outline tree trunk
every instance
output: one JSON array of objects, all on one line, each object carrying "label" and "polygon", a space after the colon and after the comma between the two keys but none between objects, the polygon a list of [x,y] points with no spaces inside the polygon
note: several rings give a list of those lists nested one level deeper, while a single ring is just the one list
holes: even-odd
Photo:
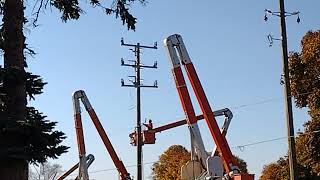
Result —
[{"label": "tree trunk", "polygon": [[28,178],[28,165],[27,161],[23,160],[11,159],[9,159],[5,161],[1,161],[0,166],[0,174],[1,180],[27,180]]},{"label": "tree trunk", "polygon": [[[4,8],[3,13],[3,21],[4,51],[4,68],[9,69],[13,68],[22,72],[24,72],[24,46],[25,38],[23,34],[24,13],[24,9],[23,0],[5,0]],[[6,91],[8,100],[7,104],[7,119],[15,121],[24,121],[26,114],[26,90],[25,81],[21,80],[17,82],[8,81],[4,80],[4,87]],[[28,161],[20,159],[7,158],[7,160],[0,162],[0,180],[28,180]],[[19,139],[12,139],[14,145],[19,146]]]},{"label": "tree trunk", "polygon": [[[4,36],[4,68],[14,68],[19,70],[24,71],[24,53],[23,55],[25,38],[23,34],[24,9],[22,0],[6,0],[4,8],[3,24]],[[7,104],[8,110],[8,118],[15,120],[24,120],[26,113],[26,93],[25,82],[20,82],[19,84],[10,82],[4,82],[7,84],[4,84],[9,101]]]}]

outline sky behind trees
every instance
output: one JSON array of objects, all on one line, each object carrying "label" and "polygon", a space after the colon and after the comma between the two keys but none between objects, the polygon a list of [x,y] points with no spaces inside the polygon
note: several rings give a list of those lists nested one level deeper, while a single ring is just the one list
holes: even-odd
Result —
[{"label": "sky behind trees", "polygon": [[[65,170],[78,161],[71,97],[72,93],[79,89],[85,90],[118,154],[126,165],[134,165],[136,161],[136,148],[130,145],[128,136],[135,128],[135,89],[120,88],[120,79],[133,74],[133,69],[120,67],[120,58],[133,59],[135,55],[126,48],[119,45],[122,36],[127,43],[138,43],[153,45],[154,40],[158,42],[158,50],[142,50],[142,63],[151,64],[156,60],[159,66],[158,70],[142,70],[143,83],[148,84],[157,79],[159,83],[159,89],[142,89],[142,117],[153,119],[155,127],[184,117],[175,87],[166,53],[163,47],[163,39],[172,34],[181,33],[213,109],[230,108],[234,115],[227,137],[230,147],[286,136],[286,127],[284,115],[283,90],[280,84],[281,66],[281,54],[280,43],[275,41],[272,47],[268,47],[267,35],[272,34],[276,38],[280,37],[279,18],[270,15],[268,22],[263,21],[264,9],[278,10],[278,1],[226,1],[222,2],[206,1],[199,3],[192,1],[166,1],[149,1],[146,6],[132,6],[132,12],[137,18],[136,32],[128,31],[122,23],[105,14],[99,9],[85,8],[86,14],[79,20],[61,24],[57,10],[47,11],[38,19],[40,26],[35,29],[27,28],[27,43],[39,53],[33,58],[29,58],[29,69],[36,74],[40,74],[48,84],[41,95],[32,103],[50,119],[58,122],[58,129],[64,131],[68,137],[64,143],[72,148],[54,162],[62,165]],[[287,12],[300,11],[301,24],[296,24],[296,17],[287,17],[288,50],[299,51],[301,38],[309,30],[317,30],[320,26],[318,9],[320,1],[287,1],[286,6]],[[249,171],[259,176],[264,165],[277,159],[287,151],[287,139],[246,147],[240,151],[237,147],[231,150],[247,162]],[[189,148],[189,138],[186,126],[157,134],[156,145],[145,145],[143,153],[145,163],[156,161],[161,153],[174,144],[181,144]],[[87,152],[95,155],[96,159],[88,171],[97,171],[115,168],[87,114],[83,119]],[[302,125],[308,118],[306,111],[294,109],[295,130],[302,129]],[[90,177],[96,179],[108,178],[117,179],[117,170],[90,173]],[[213,148],[213,142],[204,122],[200,122],[202,133],[208,151]],[[144,166],[146,180],[150,173],[151,163]],[[127,170],[136,177],[136,168],[132,167]],[[200,113],[197,103],[193,103],[198,113]],[[224,119],[218,118],[220,124]]]}]

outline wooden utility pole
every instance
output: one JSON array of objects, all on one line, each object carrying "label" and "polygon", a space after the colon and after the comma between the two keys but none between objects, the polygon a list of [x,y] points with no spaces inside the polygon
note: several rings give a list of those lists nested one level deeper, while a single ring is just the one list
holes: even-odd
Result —
[{"label": "wooden utility pole", "polygon": [[284,89],[285,105],[286,115],[287,129],[289,153],[289,158],[290,176],[290,180],[296,180],[298,179],[297,172],[296,151],[295,146],[294,127],[293,123],[292,102],[290,85],[290,81],[288,65],[288,55],[287,44],[286,23],[286,14],[284,4],[284,0],[279,0],[281,29],[282,54],[283,58],[283,71]]},{"label": "wooden utility pole", "polygon": [[290,86],[290,82],[288,62],[287,36],[286,29],[286,16],[297,16],[297,23],[300,23],[299,11],[295,12],[286,12],[285,9],[284,0],[279,0],[279,12],[274,12],[270,10],[266,9],[265,14],[264,20],[267,21],[268,19],[267,14],[269,14],[280,17],[280,22],[281,38],[273,38],[271,34],[267,36],[270,44],[269,46],[272,46],[274,40],[280,40],[282,45],[283,68],[283,72],[281,78],[281,82],[284,86],[285,113],[286,113],[287,134],[288,138],[288,153],[290,172],[290,180],[297,180],[298,178],[297,168],[296,151],[295,146],[294,127],[293,120],[292,103],[292,99]]},{"label": "wooden utility pole", "polygon": [[154,85],[149,86],[141,84],[141,76],[140,72],[141,68],[157,68],[157,62],[156,62],[151,66],[141,65],[140,56],[140,50],[143,48],[153,49],[157,49],[157,45],[155,42],[154,46],[144,46],[139,44],[141,43],[133,44],[128,44],[124,43],[123,39],[121,39],[121,45],[124,46],[134,47],[135,48],[131,50],[135,53],[136,60],[133,60],[134,64],[126,64],[122,58],[121,61],[121,65],[124,66],[129,66],[134,68],[135,70],[135,76],[128,76],[134,78],[131,82],[132,82],[132,86],[131,84],[129,85],[125,84],[123,78],[121,81],[121,85],[124,87],[133,87],[137,89],[137,124],[136,128],[137,140],[137,180],[142,180],[142,145],[143,147],[141,132],[141,97],[140,88],[142,87],[153,88],[157,88],[157,81],[155,81]]}]

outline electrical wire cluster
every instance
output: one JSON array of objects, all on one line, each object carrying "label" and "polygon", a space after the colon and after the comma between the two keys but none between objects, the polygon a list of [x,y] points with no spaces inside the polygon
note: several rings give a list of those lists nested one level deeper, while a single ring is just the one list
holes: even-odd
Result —
[{"label": "electrical wire cluster", "polygon": [[[287,136],[285,137],[280,137],[271,139],[263,140],[255,142],[239,145],[233,146],[230,148],[241,150],[239,151],[244,151],[245,147],[254,146],[261,144],[277,141],[284,139],[290,138]],[[108,168],[110,169],[106,169],[94,170],[88,172],[90,173],[96,173],[112,171],[116,171],[118,169],[114,168]],[[308,132],[310,133],[299,134],[299,136],[302,135],[306,135],[316,133],[320,133],[320,130],[315,130],[317,131]],[[141,165],[148,165],[153,164],[158,162],[160,161],[151,161],[149,162],[144,163]],[[138,167],[136,166],[138,165],[129,165],[125,167],[128,168]],[[73,173],[75,174],[69,175],[72,176],[77,176],[77,174]]]}]

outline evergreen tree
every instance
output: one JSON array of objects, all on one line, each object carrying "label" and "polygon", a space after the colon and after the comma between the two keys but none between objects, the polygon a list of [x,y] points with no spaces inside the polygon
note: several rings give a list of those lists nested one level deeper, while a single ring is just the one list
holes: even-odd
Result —
[{"label": "evergreen tree", "polygon": [[[0,33],[0,48],[2,52],[4,60],[4,66],[0,70],[0,170],[1,180],[23,180],[28,179],[28,162],[41,163],[45,162],[47,158],[56,158],[67,151],[68,147],[60,145],[65,136],[63,132],[54,130],[57,122],[48,121],[44,115],[33,107],[27,107],[28,102],[26,98],[34,99],[34,96],[42,93],[43,86],[46,84],[39,76],[26,71],[27,65],[25,55],[26,53],[34,55],[34,51],[27,47],[26,40],[23,31],[24,25],[31,21],[36,28],[40,12],[49,7],[56,7],[62,14],[61,19],[65,22],[68,20],[77,20],[84,11],[80,7],[78,0],[45,0],[29,1],[28,4],[34,3],[32,7],[25,6],[24,0],[0,0],[0,12],[2,16],[2,23]],[[99,0],[89,0],[90,4],[94,7],[103,9],[108,14],[115,14],[130,29],[135,30],[136,19],[130,13],[128,7],[135,0],[114,0],[110,8],[104,7]],[[36,8],[33,19],[26,19],[24,12],[26,8]],[[145,0],[138,0],[143,4]]]}]

